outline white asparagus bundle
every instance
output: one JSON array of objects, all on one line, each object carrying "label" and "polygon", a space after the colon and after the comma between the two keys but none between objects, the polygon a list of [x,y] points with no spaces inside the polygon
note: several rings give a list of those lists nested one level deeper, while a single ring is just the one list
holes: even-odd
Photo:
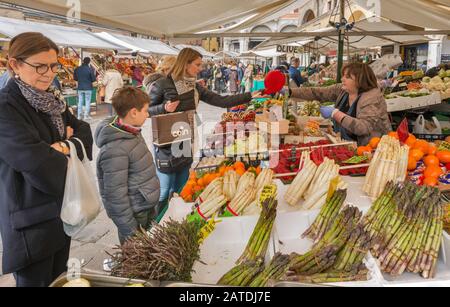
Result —
[{"label": "white asparagus bundle", "polygon": [[234,198],[236,194],[237,186],[239,179],[238,174],[234,171],[233,170],[226,172],[224,176],[223,187],[223,193],[230,201]]},{"label": "white asparagus bundle", "polygon": [[238,194],[244,190],[245,190],[247,186],[251,186],[254,187],[255,183],[255,177],[254,173],[250,172],[247,172],[243,174],[239,180],[237,188],[236,194]]},{"label": "white asparagus bundle", "polygon": [[205,189],[202,193],[197,200],[198,203],[202,203],[212,198],[215,198],[221,195],[223,195],[223,178],[222,177],[218,178],[217,178],[210,183]]},{"label": "white asparagus bundle", "polygon": [[257,191],[261,190],[267,185],[268,185],[272,184],[274,173],[271,169],[263,169],[259,175],[258,176],[255,182],[255,186]]},{"label": "white asparagus bundle", "polygon": [[255,192],[254,187],[253,185],[249,185],[242,191],[238,194],[233,199],[230,203],[229,206],[236,214],[241,215],[241,214],[255,199]]},{"label": "white asparagus bundle", "polygon": [[[318,209],[325,205],[327,198],[329,189],[331,184],[331,180],[335,179],[333,177],[328,184],[325,184],[317,189],[303,204],[303,209],[307,210]],[[348,188],[347,184],[343,181],[341,177],[338,177],[339,181],[337,186],[337,190],[343,190]]]},{"label": "white asparagus bundle", "polygon": [[317,167],[314,162],[312,162],[310,158],[310,154],[307,150],[302,153],[300,164],[303,164],[303,167],[289,187],[285,195],[285,201],[291,206],[295,206],[298,204],[306,190],[309,186],[314,177],[315,173],[316,173]]},{"label": "white asparagus bundle", "polygon": [[401,146],[398,140],[389,136],[383,136],[372,160],[368,171],[366,177],[365,183],[362,190],[367,193],[371,197],[375,198],[379,197],[385,188],[386,184],[390,181],[397,182],[403,182],[406,177],[409,151],[408,146]]},{"label": "white asparagus bundle", "polygon": [[255,182],[256,198],[257,202],[258,201],[265,186],[273,184],[273,180],[274,172],[270,169],[263,169],[262,171],[257,178]]},{"label": "white asparagus bundle", "polygon": [[223,207],[227,204],[228,201],[227,198],[223,195],[218,196],[218,197],[210,199],[199,205],[199,210],[204,217],[208,219],[210,218]]},{"label": "white asparagus bundle", "polygon": [[308,190],[305,195],[305,199],[308,199],[320,189],[324,186],[329,186],[331,180],[339,176],[339,165],[336,164],[335,161],[327,158],[325,158],[324,162],[320,165],[316,172]]},{"label": "white asparagus bundle", "polygon": [[262,210],[262,207],[258,205],[260,203],[256,200],[251,203],[251,204],[246,207],[242,214],[242,215],[247,216],[261,215],[260,214]]}]

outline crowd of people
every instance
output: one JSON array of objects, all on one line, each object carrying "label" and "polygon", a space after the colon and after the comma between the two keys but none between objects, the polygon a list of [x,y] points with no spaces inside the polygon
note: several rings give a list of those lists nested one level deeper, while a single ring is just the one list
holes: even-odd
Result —
[{"label": "crowd of people", "polygon": [[[264,73],[260,66],[232,63],[228,66],[204,64],[202,55],[192,48],[183,49],[177,57],[171,56],[162,58],[155,72],[146,76],[137,70],[135,86],[125,87],[118,71],[109,66],[102,81],[105,88],[105,102],[110,106],[110,115],[99,124],[93,137],[89,123],[84,122],[90,117],[89,108],[93,84],[97,80],[88,57],[75,72],[80,98],[77,116],[73,115],[54,82],[58,69],[58,47],[50,39],[39,33],[22,33],[11,40],[8,56],[9,78],[0,93],[0,198],[0,229],[3,245],[3,273],[14,273],[17,286],[47,286],[66,270],[71,240],[65,233],[61,216],[69,158],[84,160],[84,151],[91,160],[94,143],[100,150],[96,163],[99,191],[107,214],[117,226],[119,241],[123,243],[141,229],[147,229],[161,212],[174,192],[179,192],[188,180],[193,158],[193,146],[197,137],[196,111],[200,101],[218,107],[227,108],[250,103],[252,99],[263,97],[260,91],[252,92],[254,77]],[[336,101],[336,107],[321,107],[323,117],[332,119],[336,130],[346,139],[362,143],[375,136],[380,136],[391,130],[385,101],[373,72],[367,64],[349,64],[343,68],[343,83],[329,88],[316,88],[302,87],[317,65],[301,70],[299,60],[293,57],[290,64],[283,62],[276,69],[290,76],[290,97],[311,100]],[[176,146],[153,144],[153,155],[142,135],[142,127],[149,117],[162,116],[169,122],[178,120],[173,113],[186,112],[193,138]],[[70,142],[76,146],[76,156],[70,156]],[[178,150],[188,154],[179,155]],[[233,95],[223,95],[225,91]]]}]

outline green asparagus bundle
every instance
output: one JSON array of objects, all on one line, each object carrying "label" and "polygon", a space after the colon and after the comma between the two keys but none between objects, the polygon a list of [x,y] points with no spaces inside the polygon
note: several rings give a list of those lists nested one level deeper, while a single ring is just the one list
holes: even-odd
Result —
[{"label": "green asparagus bundle", "polygon": [[442,238],[443,226],[443,208],[440,202],[440,191],[430,187],[420,187],[408,182],[403,185],[389,183],[383,193],[374,204],[364,219],[364,226],[373,241],[372,253],[380,262],[382,271],[389,273],[394,276],[398,276],[407,271],[414,273],[420,273],[425,278],[433,278],[435,274],[439,250]]},{"label": "green asparagus bundle", "polygon": [[281,254],[282,253],[277,253],[272,260],[270,264],[266,267],[264,271],[259,274],[250,284],[250,287],[267,287],[269,280],[278,280],[282,278],[286,272],[288,268],[290,261],[290,256]]},{"label": "green asparagus bundle", "polygon": [[259,259],[264,257],[266,254],[270,239],[271,234],[276,217],[277,211],[277,207],[278,203],[275,197],[277,196],[273,196],[266,199],[262,204],[262,212],[248,243],[241,257],[237,260],[236,264],[240,264],[247,261],[255,261]]},{"label": "green asparagus bundle", "polygon": [[262,260],[255,261],[246,261],[235,267],[228,272],[218,281],[217,285],[224,285],[240,287],[245,287],[249,286],[252,281],[264,270],[264,264]]},{"label": "green asparagus bundle", "polygon": [[302,238],[308,238],[316,242],[321,240],[327,231],[328,231],[332,221],[334,221],[339,214],[347,195],[346,190],[337,190],[334,194],[330,200],[323,206],[318,216],[314,222],[311,226],[302,236]]}]

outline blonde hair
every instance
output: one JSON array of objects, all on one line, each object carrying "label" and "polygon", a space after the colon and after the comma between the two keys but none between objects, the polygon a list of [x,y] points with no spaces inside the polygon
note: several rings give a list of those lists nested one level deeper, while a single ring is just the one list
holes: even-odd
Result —
[{"label": "blonde hair", "polygon": [[187,65],[190,64],[199,58],[202,59],[203,57],[199,52],[193,49],[189,48],[184,48],[179,54],[176,61],[169,74],[170,74],[172,78],[176,81],[181,80],[185,76]]},{"label": "blonde hair", "polygon": [[177,57],[175,56],[163,56],[156,70],[157,73],[160,73],[166,76],[168,75],[170,71],[173,67],[177,59]]}]

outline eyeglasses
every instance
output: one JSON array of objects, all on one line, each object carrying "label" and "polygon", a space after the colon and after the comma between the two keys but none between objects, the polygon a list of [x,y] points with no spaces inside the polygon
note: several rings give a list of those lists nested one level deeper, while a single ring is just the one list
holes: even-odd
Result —
[{"label": "eyeglasses", "polygon": [[41,75],[42,75],[46,74],[49,70],[50,68],[53,73],[57,73],[62,67],[62,65],[58,63],[54,63],[49,65],[44,64],[38,65],[34,65],[29,63],[24,60],[19,60],[22,62],[36,69],[36,72]]}]

